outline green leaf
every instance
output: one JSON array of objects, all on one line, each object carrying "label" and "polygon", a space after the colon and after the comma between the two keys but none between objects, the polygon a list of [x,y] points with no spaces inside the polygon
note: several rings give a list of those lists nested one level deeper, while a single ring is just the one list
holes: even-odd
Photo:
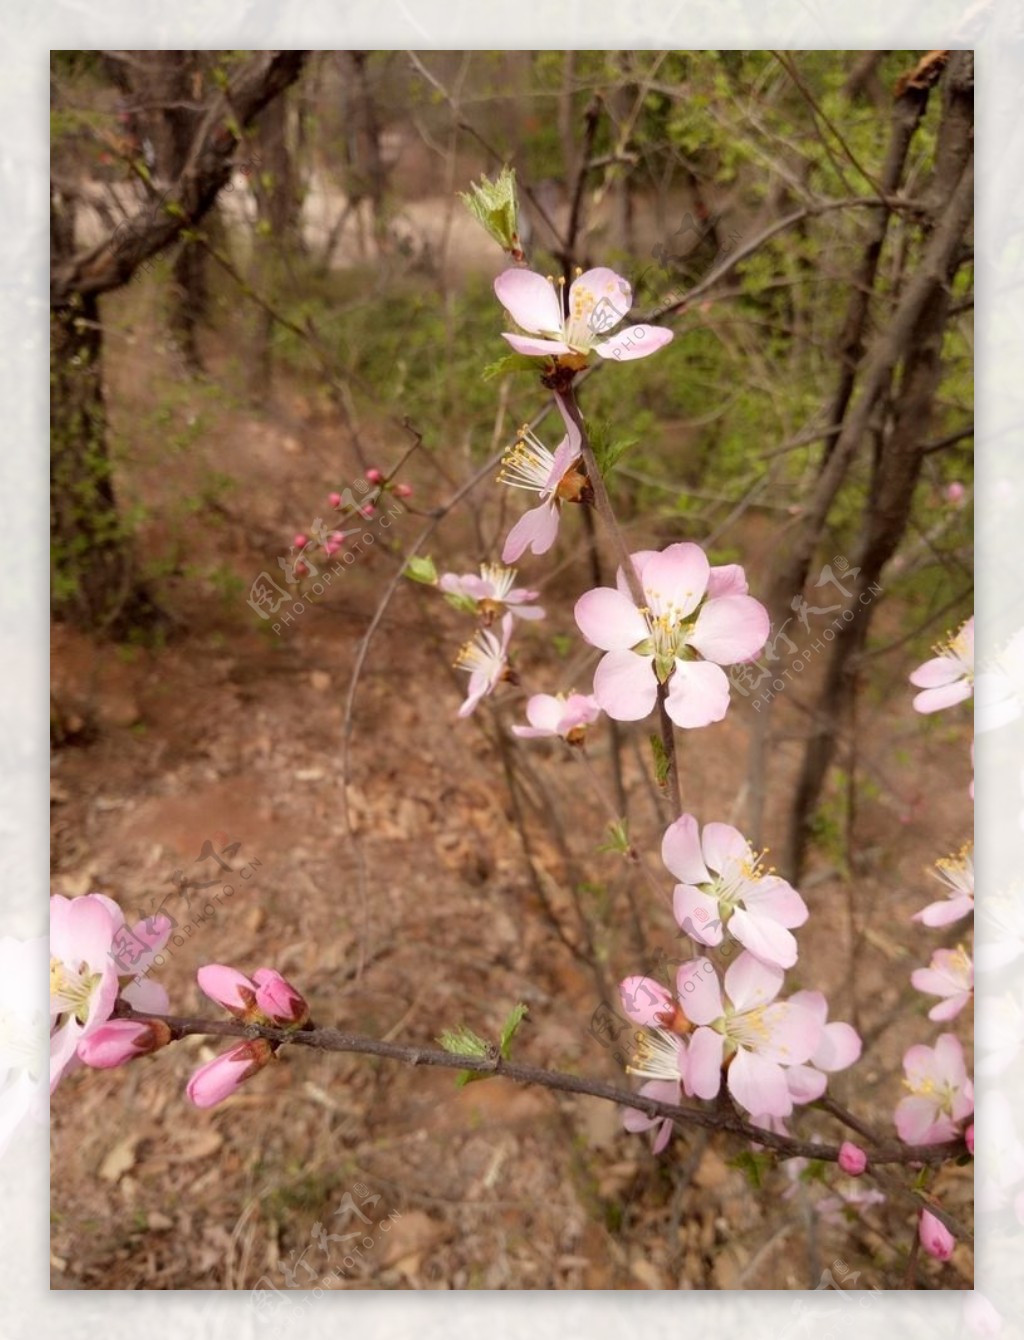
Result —
[{"label": "green leaf", "polygon": [[542,366],[537,359],[516,353],[511,353],[486,366],[480,375],[485,382],[494,380],[505,375],[517,373],[530,373],[537,374]]},{"label": "green leaf", "polygon": [[664,786],[667,781],[670,765],[669,757],[660,736],[652,734],[650,740],[653,756],[656,780],[659,786]]},{"label": "green leaf", "polygon": [[477,183],[471,184],[469,193],[458,193],[471,213],[502,248],[520,261],[523,257],[518,231],[518,210],[515,180],[515,171],[506,165],[498,176],[492,181],[485,176]]},{"label": "green leaf", "polygon": [[586,423],[589,440],[602,476],[606,476],[613,470],[620,459],[629,449],[638,444],[639,438],[635,436],[614,438],[610,425],[603,421],[595,421]]},{"label": "green leaf", "polygon": [[461,612],[471,613],[475,613],[477,609],[477,601],[471,597],[463,594],[446,592],[445,599],[453,608]]},{"label": "green leaf", "polygon": [[438,575],[433,559],[428,556],[424,557],[414,556],[406,564],[404,575],[416,582],[429,585],[437,585]]},{"label": "green leaf", "polygon": [[628,823],[624,818],[608,822],[609,840],[599,846],[597,850],[601,852],[612,852],[622,855],[629,855],[632,849],[628,833]]},{"label": "green leaf", "polygon": [[[443,1049],[453,1055],[486,1058],[492,1057],[494,1053],[491,1045],[467,1028],[460,1025],[454,1029],[445,1031],[436,1039]],[[460,1088],[471,1082],[488,1078],[489,1075],[462,1070],[456,1075],[456,1086]]]},{"label": "green leaf", "polygon": [[521,1024],[528,1014],[528,1006],[522,1003],[517,1003],[508,1016],[502,1028],[499,1046],[502,1058],[506,1060],[510,1059],[511,1044]]}]

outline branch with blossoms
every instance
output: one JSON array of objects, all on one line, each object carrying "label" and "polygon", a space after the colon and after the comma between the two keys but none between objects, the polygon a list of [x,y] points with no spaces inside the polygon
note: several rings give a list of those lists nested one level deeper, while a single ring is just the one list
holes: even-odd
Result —
[{"label": "branch with blossoms", "polygon": [[[464,1030],[442,1036],[442,1049],[379,1041],[315,1025],[300,991],[270,967],[250,976],[224,964],[199,968],[199,987],[232,1016],[226,1021],[171,1015],[166,993],[148,978],[171,927],[159,916],[129,929],[116,903],[100,895],[51,900],[51,1090],[73,1066],[116,1067],[197,1033],[235,1039],[234,1044],[192,1074],[185,1093],[198,1108],[221,1103],[289,1046],[373,1055],[415,1065],[458,1069],[463,1079],[497,1077],[617,1103],[627,1131],[651,1133],[655,1154],[664,1153],[679,1126],[715,1130],[784,1159],[833,1164],[850,1179],[866,1174],[917,1209],[920,1244],[941,1261],[970,1236],[922,1186],[901,1181],[891,1170],[933,1171],[973,1153],[973,1092],[959,1041],[949,1032],[903,1057],[908,1094],[894,1110],[896,1139],[885,1138],[828,1094],[829,1079],[860,1061],[863,1042],[849,1022],[829,1019],[830,1003],[819,990],[785,991],[787,974],[799,961],[798,931],[810,917],[802,895],[770,867],[738,828],[683,810],[679,741],[724,720],[730,708],[730,671],[758,657],[770,634],[768,615],[739,564],[712,565],[699,543],[629,551],[576,392],[593,357],[611,364],[655,355],[674,338],[670,328],[627,322],[633,295],[628,282],[606,266],[578,272],[570,284],[524,268],[512,173],[472,188],[472,211],[516,263],[495,280],[495,294],[515,329],[502,334],[519,360],[534,360],[541,385],[552,397],[565,433],[552,449],[525,425],[505,453],[498,482],[536,499],[508,531],[498,563],[486,557],[477,572],[438,572],[429,558],[410,562],[405,575],[430,586],[476,625],[454,662],[469,678],[457,718],[466,719],[520,676],[513,663],[513,637],[545,617],[536,588],[519,584],[515,563],[549,554],[566,513],[576,507],[594,509],[617,562],[615,583],[580,593],[573,608],[582,641],[599,654],[589,694],[537,686],[510,734],[525,742],[555,737],[580,756],[603,716],[623,724],[658,717],[654,771],[673,812],[659,854],[671,880],[673,917],[694,948],[667,985],[644,972],[623,978],[618,994],[633,1031],[627,1071],[642,1082],[638,1091],[515,1061],[509,1053],[522,1014],[514,1012],[498,1044]],[[912,676],[921,713],[957,704],[971,694],[973,625]],[[929,1017],[948,1022],[967,1004],[974,980],[963,948],[937,952],[911,979],[917,989],[940,998]],[[952,898],[918,914],[925,925],[946,925],[974,905],[966,857],[941,864]],[[793,1135],[787,1125],[802,1109],[828,1114],[859,1138],[834,1145]],[[620,851],[643,865],[626,837],[622,818]]]}]

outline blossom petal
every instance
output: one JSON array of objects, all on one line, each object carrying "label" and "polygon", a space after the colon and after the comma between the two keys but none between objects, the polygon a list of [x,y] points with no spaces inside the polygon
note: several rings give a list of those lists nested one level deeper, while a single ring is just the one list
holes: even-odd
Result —
[{"label": "blossom petal", "polygon": [[607,340],[594,344],[593,349],[600,357],[617,361],[631,361],[645,357],[658,351],[670,342],[674,336],[674,332],[667,328],[639,324],[627,328]]},{"label": "blossom petal", "polygon": [[700,1027],[692,1034],[687,1055],[685,1086],[687,1093],[703,1099],[711,1099],[717,1096],[720,1088],[724,1041],[722,1035],[707,1027]]},{"label": "blossom petal", "polygon": [[751,913],[742,908],[736,908],[729,922],[729,931],[744,948],[765,963],[785,969],[792,967],[796,963],[798,955],[797,942],[791,932],[769,917]]},{"label": "blossom petal", "polygon": [[575,621],[588,642],[605,651],[620,651],[634,647],[649,637],[648,624],[632,600],[611,587],[597,587],[583,594],[577,601],[575,607]]},{"label": "blossom petal", "polygon": [[593,692],[599,704],[609,717],[622,721],[641,720],[653,711],[657,697],[657,682],[652,669],[653,657],[644,657],[627,650],[607,652],[596,668],[593,685]]},{"label": "blossom petal", "polygon": [[724,935],[717,899],[690,885],[680,884],[675,887],[673,898],[673,910],[677,923],[683,931],[698,943],[713,946],[721,944]]},{"label": "blossom petal", "polygon": [[729,665],[744,662],[756,656],[765,644],[770,631],[770,623],[767,611],[761,603],[752,597],[744,595],[731,595],[708,600],[701,609],[688,641],[706,659],[722,665]]},{"label": "blossom petal", "polygon": [[945,709],[969,698],[973,691],[971,682],[965,678],[940,687],[925,689],[914,697],[912,705],[919,713],[926,714]]},{"label": "blossom petal", "polygon": [[662,551],[653,555],[644,565],[642,583],[645,597],[653,615],[684,618],[695,610],[706,592],[710,567],[706,555],[699,545],[687,542],[671,544]]},{"label": "blossom petal", "polygon": [[502,562],[509,563],[517,561],[528,548],[538,556],[547,552],[554,543],[559,528],[559,509],[551,503],[546,502],[526,512],[513,527],[506,539],[502,554]]},{"label": "blossom petal", "polygon": [[728,1075],[728,1089],[737,1102],[751,1114],[785,1117],[791,1113],[793,1104],[783,1069],[779,1064],[740,1048],[729,1068]]},{"label": "blossom petal", "polygon": [[692,815],[684,814],[668,827],[664,836],[661,851],[662,860],[669,871],[683,884],[699,885],[709,883],[712,879],[703,859],[697,821]]},{"label": "blossom petal", "polygon": [[781,968],[763,963],[748,952],[742,952],[725,973],[725,988],[729,998],[737,1012],[744,1012],[763,1006],[774,1000],[784,982],[784,973]]},{"label": "blossom petal", "polygon": [[563,326],[563,314],[560,296],[554,285],[538,273],[520,268],[509,268],[494,280],[494,291],[500,303],[522,329],[532,333],[561,334]]},{"label": "blossom petal", "polygon": [[845,1069],[859,1059],[862,1051],[862,1040],[854,1028],[848,1023],[837,1021],[826,1025],[812,1057],[813,1064],[820,1069],[830,1073]]},{"label": "blossom petal", "polygon": [[574,352],[569,346],[560,340],[550,340],[535,336],[525,336],[510,332],[503,332],[503,337],[512,347],[516,352],[527,356],[554,357]]},{"label": "blossom petal", "polygon": [[808,919],[808,909],[801,895],[784,880],[776,876],[765,876],[747,888],[743,900],[748,910],[768,917],[789,929],[801,927]]},{"label": "blossom petal", "polygon": [[744,570],[739,564],[728,564],[711,567],[708,581],[707,596],[709,600],[722,597],[748,594],[749,589]]},{"label": "blossom petal", "polygon": [[684,729],[699,728],[723,719],[729,707],[729,681],[721,667],[710,662],[677,661],[669,682],[665,711],[676,725]]},{"label": "blossom petal", "polygon": [[701,842],[704,857],[709,869],[720,874],[731,873],[751,858],[750,844],[734,826],[712,820],[704,826]]},{"label": "blossom petal", "polygon": [[698,1025],[709,1025],[722,1017],[724,1012],[719,980],[713,964],[706,958],[699,958],[682,964],[677,972],[676,989],[678,999],[684,1013],[691,1022]]}]

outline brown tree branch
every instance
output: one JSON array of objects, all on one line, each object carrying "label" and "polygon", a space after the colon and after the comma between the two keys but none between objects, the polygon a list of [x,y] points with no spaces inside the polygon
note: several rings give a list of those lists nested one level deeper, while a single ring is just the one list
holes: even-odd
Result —
[{"label": "brown tree branch", "polygon": [[162,200],[127,220],[96,246],[56,262],[51,275],[50,302],[53,308],[64,308],[77,295],[95,296],[128,283],[137,269],[201,219],[230,178],[233,154],[240,141],[242,131],[272,99],[299,77],[307,53],[300,51],[263,52],[246,62],[221,93],[215,94],[200,121],[183,169]]}]

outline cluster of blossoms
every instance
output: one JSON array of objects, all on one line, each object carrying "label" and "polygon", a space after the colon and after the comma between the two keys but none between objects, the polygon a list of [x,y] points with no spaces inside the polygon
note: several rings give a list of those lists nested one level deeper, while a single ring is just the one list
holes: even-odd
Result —
[{"label": "cluster of blossoms", "polygon": [[[170,1030],[156,1023],[142,1024],[110,1019],[119,999],[138,1010],[159,1015],[168,1014],[167,991],[144,975],[158,953],[164,948],[173,927],[170,918],[161,915],[127,927],[122,910],[111,898],[101,894],[91,894],[70,899],[56,894],[50,899],[50,1092],[55,1089],[62,1076],[82,1063],[101,1067],[119,1063],[108,1060],[114,1053],[126,1058],[155,1050],[170,1041]],[[126,952],[129,945],[142,946],[142,954]],[[129,971],[121,965],[127,961],[133,965]]]},{"label": "cluster of blossoms", "polygon": [[[97,1069],[115,1068],[166,1046],[178,1035],[164,1019],[170,1008],[165,989],[146,975],[171,933],[174,924],[165,916],[152,917],[128,928],[121,908],[105,894],[90,894],[70,899],[54,894],[50,907],[50,1092],[54,1091],[62,1077],[82,1064]],[[309,1009],[299,993],[275,970],[263,967],[249,978],[230,966],[208,965],[198,970],[198,983],[204,992],[242,1022],[288,1030],[308,1027]],[[197,1107],[209,1107],[223,1100],[270,1059],[276,1045],[263,1037],[245,1041],[200,1067],[187,1082],[187,1096]],[[120,1002],[135,1011],[156,1017],[142,1019],[114,1017]],[[130,974],[120,965],[130,959]]]},{"label": "cluster of blossoms", "polygon": [[[828,1002],[820,992],[800,991],[780,1001],[786,970],[796,964],[797,950],[792,930],[807,921],[804,899],[784,880],[767,870],[739,831],[723,823],[708,823],[701,832],[693,815],[683,815],[664,833],[662,860],[677,881],[672,902],[677,922],[697,945],[717,948],[724,957],[737,953],[721,978],[713,961],[701,955],[679,966],[674,992],[644,976],[626,977],[619,987],[626,1016],[642,1027],[629,1071],[647,1080],[640,1092],[678,1102],[681,1090],[689,1097],[715,1099],[724,1077],[732,1098],[760,1125],[781,1131],[796,1105],[813,1102],[824,1094],[828,1075],[854,1063],[860,1057],[861,1041],[849,1023],[828,1021]],[[628,1129],[644,1129],[638,1112],[625,1115]],[[660,1123],[656,1143],[663,1149],[670,1129]]]},{"label": "cluster of blossoms", "polygon": [[[974,1092],[960,1041],[952,1033],[942,1033],[933,1046],[914,1044],[903,1057],[905,1095],[896,1106],[895,1123],[900,1139],[909,1144],[935,1144],[962,1137],[973,1155]],[[937,655],[914,670],[909,681],[920,690],[912,705],[921,713],[940,711],[969,699],[974,691],[974,617],[967,620],[953,638],[935,650]],[[973,997],[974,965],[969,948],[962,942],[954,948],[935,949],[928,966],[916,969],[910,976],[914,989],[939,1000],[927,1012],[931,1021],[946,1022],[956,1017]],[[946,897],[931,903],[914,915],[913,920],[931,928],[945,928],[974,915],[974,865],[969,844],[958,854],[936,862],[936,872],[947,888]],[[949,1260],[956,1244],[952,1234],[933,1214],[923,1209],[918,1223],[921,1246],[939,1260]]]},{"label": "cluster of blossoms", "polygon": [[337,528],[348,521],[365,521],[375,517],[382,496],[389,494],[404,501],[412,497],[413,489],[409,484],[392,482],[379,468],[371,467],[365,471],[366,484],[360,483],[361,496],[357,496],[347,487],[343,492],[333,491],[327,495],[327,506],[337,514],[335,528],[331,528],[319,517],[313,522],[308,535],[304,530],[295,534],[292,541],[292,552],[297,556],[291,567],[291,577],[296,580],[316,572],[315,560],[318,556],[330,561],[340,551],[350,537],[362,534],[362,526],[358,524],[350,530]]}]

